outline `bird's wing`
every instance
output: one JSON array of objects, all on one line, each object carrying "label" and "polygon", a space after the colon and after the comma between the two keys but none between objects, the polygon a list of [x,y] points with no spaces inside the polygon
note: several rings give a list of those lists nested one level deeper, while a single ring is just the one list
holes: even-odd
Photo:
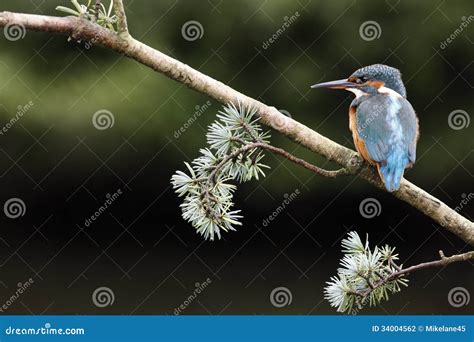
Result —
[{"label": "bird's wing", "polygon": [[373,96],[360,104],[357,109],[356,119],[357,131],[359,136],[364,142],[369,155],[375,162],[384,163],[395,148],[400,149],[407,153],[407,158],[413,163],[416,157],[416,144],[417,120],[413,109],[408,101],[404,98],[381,94]]},{"label": "bird's wing", "polygon": [[363,142],[370,158],[377,162],[382,162],[386,160],[390,145],[391,128],[386,118],[390,102],[387,96],[380,95],[376,95],[364,101],[357,107],[356,118],[356,127],[358,135]]},{"label": "bird's wing", "polygon": [[406,100],[401,102],[402,107],[399,113],[399,118],[404,131],[404,141],[408,149],[408,158],[411,163],[415,163],[416,157],[416,145],[418,137],[418,120],[416,116],[415,112],[410,103]]}]

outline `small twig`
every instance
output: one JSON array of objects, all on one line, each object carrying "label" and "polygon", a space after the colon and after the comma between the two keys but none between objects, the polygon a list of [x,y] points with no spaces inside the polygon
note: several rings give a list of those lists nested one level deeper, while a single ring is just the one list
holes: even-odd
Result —
[{"label": "small twig", "polygon": [[421,263],[417,265],[412,266],[405,269],[400,269],[397,271],[392,273],[381,280],[374,284],[369,284],[370,289],[360,292],[356,292],[355,294],[364,298],[368,296],[372,292],[376,289],[386,284],[391,281],[401,278],[401,277],[410,273],[429,268],[439,267],[443,267],[448,265],[452,263],[471,260],[474,260],[474,251],[470,251],[462,254],[459,254],[448,257],[446,257],[442,251],[439,251],[440,256],[439,260]]},{"label": "small twig", "polygon": [[94,19],[95,23],[97,21],[99,17],[99,13],[101,5],[101,0],[95,0],[95,5],[94,9],[95,9],[94,15]]},{"label": "small twig", "polygon": [[240,138],[234,138],[231,139],[244,145],[224,157],[214,168],[207,179],[204,194],[204,199],[207,205],[207,210],[210,210],[213,194],[212,196],[211,190],[217,181],[217,176],[221,169],[231,160],[254,149],[259,148],[267,150],[280,155],[297,164],[298,164],[315,173],[322,176],[334,178],[338,176],[349,175],[353,173],[346,169],[341,169],[333,171],[322,169],[304,160],[294,156],[288,152],[280,148],[275,147],[264,142],[256,142],[248,144]]},{"label": "small twig", "polygon": [[236,157],[241,154],[253,149],[257,148],[261,148],[280,155],[297,164],[302,166],[311,171],[319,175],[326,177],[335,178],[341,176],[349,175],[353,174],[350,170],[343,168],[336,170],[326,170],[312,164],[302,159],[297,157],[282,149],[263,142],[257,142],[242,146],[241,148],[237,149],[230,154],[223,158],[223,159],[215,168],[211,173],[209,179],[214,181],[217,174],[224,165],[230,160]]},{"label": "small twig", "polygon": [[446,266],[452,263],[457,262],[466,261],[474,259],[474,251],[472,251],[461,254],[454,255],[449,257],[445,257],[442,251],[440,251],[441,258],[438,260],[427,262],[412,266],[408,268],[400,270],[394,273],[389,277],[388,281],[392,280],[416,271],[428,268],[441,267]]},{"label": "small twig", "polygon": [[244,130],[247,132],[254,142],[261,142],[261,138],[260,140],[257,136],[254,135],[251,128],[247,123],[243,122],[241,124]]},{"label": "small twig", "polygon": [[122,0],[113,0],[114,4],[114,10],[117,17],[117,23],[118,33],[121,37],[125,38],[129,36],[128,26],[127,19],[124,6]]},{"label": "small twig", "polygon": [[401,267],[396,264],[393,260],[393,259],[390,258],[389,261],[389,265],[393,267],[399,271],[401,270]]},{"label": "small twig", "polygon": [[351,175],[355,173],[347,168],[342,168],[335,170],[326,170],[310,163],[300,158],[294,156],[288,152],[280,148],[268,144],[262,143],[260,147],[267,150],[280,155],[297,164],[317,174],[325,177],[334,178],[341,176]]}]

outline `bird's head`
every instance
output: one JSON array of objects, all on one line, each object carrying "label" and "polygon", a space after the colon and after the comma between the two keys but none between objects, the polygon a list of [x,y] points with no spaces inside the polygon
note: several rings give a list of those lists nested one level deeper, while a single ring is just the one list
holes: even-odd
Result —
[{"label": "bird's head", "polygon": [[316,84],[310,87],[313,88],[321,88],[346,89],[358,95],[366,93],[374,93],[379,91],[382,87],[391,89],[399,94],[406,99],[406,90],[402,80],[400,71],[398,69],[382,64],[375,64],[364,67],[357,70],[346,79]]}]

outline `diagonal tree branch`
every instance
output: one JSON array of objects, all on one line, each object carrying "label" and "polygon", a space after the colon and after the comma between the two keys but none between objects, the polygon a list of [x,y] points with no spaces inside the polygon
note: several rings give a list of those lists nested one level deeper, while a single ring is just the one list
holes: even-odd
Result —
[{"label": "diagonal tree branch", "polygon": [[[0,12],[0,27],[19,26],[25,29],[69,35],[74,38],[85,40],[93,40],[98,44],[131,58],[175,80],[224,104],[239,102],[247,106],[256,108],[261,122],[293,140],[298,143],[336,163],[352,172],[361,169],[358,175],[380,189],[385,189],[374,169],[364,162],[357,153],[325,137],[304,125],[282,114],[275,108],[253,99],[206,75],[177,60],[170,57],[136,40],[127,34],[118,35],[84,19],[73,17],[57,17],[5,12]],[[403,178],[400,190],[393,193],[395,197],[411,205],[431,218],[444,228],[455,234],[469,244],[474,245],[474,223],[465,218],[438,199]],[[123,11],[122,21],[122,29],[126,27],[125,13]],[[116,1],[121,8],[123,10],[123,5],[120,1]]]}]

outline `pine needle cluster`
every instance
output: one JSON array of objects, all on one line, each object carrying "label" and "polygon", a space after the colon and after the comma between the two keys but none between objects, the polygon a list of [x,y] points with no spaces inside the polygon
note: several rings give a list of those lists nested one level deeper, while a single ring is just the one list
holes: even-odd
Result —
[{"label": "pine needle cluster", "polygon": [[75,16],[88,20],[93,21],[103,27],[115,32],[117,31],[115,26],[117,22],[117,18],[115,14],[113,14],[113,0],[110,0],[108,10],[101,2],[93,5],[91,0],[88,0],[87,4],[81,4],[76,0],[70,0],[73,8],[62,6],[57,6],[56,10]]},{"label": "pine needle cluster", "polygon": [[384,300],[388,300],[390,295],[401,291],[401,286],[407,286],[408,281],[405,277],[392,276],[403,267],[398,265],[397,266],[398,254],[395,254],[395,249],[387,245],[381,248],[376,246],[372,251],[369,246],[368,237],[364,245],[356,232],[352,230],[342,242],[342,251],[345,255],[341,260],[337,276],[331,278],[324,290],[326,299],[328,300],[331,306],[337,308],[337,312],[344,312],[350,314],[356,314],[365,306],[375,306]]},{"label": "pine needle cluster", "polygon": [[257,143],[268,143],[269,133],[263,131],[258,123],[255,109],[246,107],[239,103],[239,105],[230,104],[224,107],[217,116],[217,120],[208,127],[207,137],[208,147],[200,149],[200,155],[190,163],[185,163],[187,171],[178,171],[171,177],[171,182],[175,191],[184,200],[181,206],[183,218],[189,222],[205,239],[214,240],[215,237],[221,239],[221,231],[235,230],[235,226],[241,225],[241,220],[240,210],[234,210],[233,194],[237,187],[231,181],[242,183],[265,176],[264,169],[269,167],[261,162],[264,156],[263,151]]}]

